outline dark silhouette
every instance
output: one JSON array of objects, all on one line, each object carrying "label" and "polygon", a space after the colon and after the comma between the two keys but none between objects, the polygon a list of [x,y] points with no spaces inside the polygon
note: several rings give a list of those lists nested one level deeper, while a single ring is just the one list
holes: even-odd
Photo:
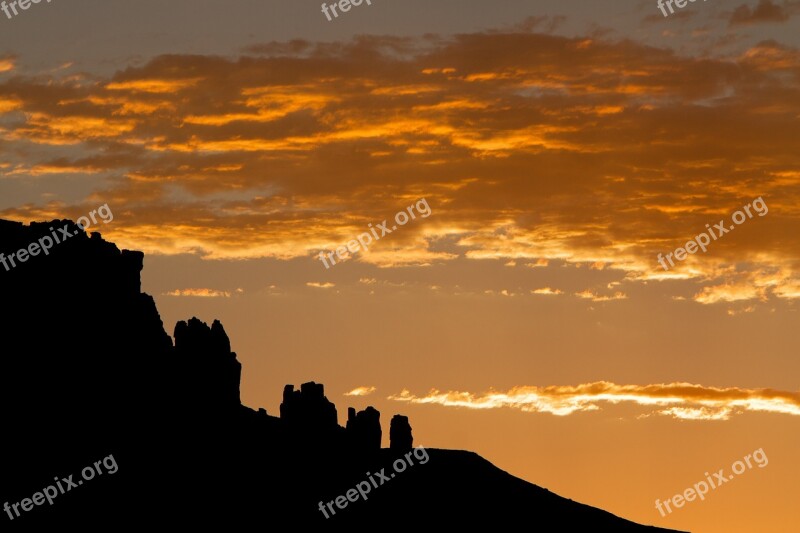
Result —
[{"label": "dark silhouette", "polygon": [[412,429],[407,416],[398,415],[392,417],[390,427],[390,449],[399,452],[406,452],[412,449],[413,443]]},{"label": "dark silhouette", "polygon": [[282,420],[286,421],[289,425],[314,431],[323,431],[338,427],[336,406],[324,396],[324,385],[313,382],[302,384],[300,391],[294,391],[294,386],[290,384],[285,386],[283,393],[283,402],[280,406],[280,415]]},{"label": "dark silhouette", "polygon": [[364,452],[372,452],[380,450],[381,446],[382,431],[380,424],[380,412],[372,406],[368,406],[365,410],[358,412],[353,408],[348,408],[348,417],[346,428],[351,443],[354,449]]},{"label": "dark silhouette", "polygon": [[240,405],[240,391],[241,365],[230,348],[230,343],[222,325],[217,319],[210,328],[195,317],[187,322],[181,321],[177,323],[174,332],[175,345],[174,352],[178,364],[183,370],[181,379],[184,388],[195,408],[200,407],[207,409],[232,409]]},{"label": "dark silhouette", "polygon": [[338,425],[336,408],[325,396],[322,384],[306,383],[297,391],[286,385],[279,417],[241,405],[239,391],[241,368],[222,325],[216,320],[210,327],[196,318],[175,325],[173,346],[151,297],[140,292],[143,253],[121,250],[95,233],[88,236],[70,220],[23,224],[0,220],[0,252],[7,256],[63,229],[64,241],[8,270],[0,264],[0,293],[4,310],[0,324],[0,399],[3,445],[0,502],[18,503],[71,474],[79,481],[81,469],[112,453],[118,468],[58,497],[12,517],[0,510],[5,531],[72,525],[91,529],[114,530],[120,526],[176,525],[180,530],[220,523],[233,532],[245,526],[269,529],[286,524],[339,530],[357,524],[379,529],[385,523],[417,530],[520,523],[553,524],[545,530],[626,532],[667,531],[638,525],[600,510],[568,500],[499,470],[472,452],[428,449],[429,462],[416,465],[328,519],[319,510],[320,502],[330,502],[367,478],[365,473],[390,472],[399,454],[412,448],[411,428],[406,417],[395,416],[390,424],[391,449],[381,449],[380,413],[372,407],[358,413],[350,409],[346,428]]}]

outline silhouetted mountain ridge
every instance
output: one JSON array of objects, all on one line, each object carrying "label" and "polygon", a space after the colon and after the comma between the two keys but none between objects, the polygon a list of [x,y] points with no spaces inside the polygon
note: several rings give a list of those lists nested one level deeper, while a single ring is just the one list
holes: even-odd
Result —
[{"label": "silhouetted mountain ridge", "polygon": [[[82,469],[112,454],[119,470],[95,478],[17,516],[0,515],[8,527],[24,529],[60,523],[107,530],[116,523],[146,526],[173,524],[185,527],[223,523],[229,526],[287,524],[334,528],[383,523],[424,530],[436,526],[507,525],[521,523],[550,524],[545,531],[668,531],[638,525],[600,510],[568,500],[502,471],[472,452],[427,449],[428,460],[411,465],[383,485],[376,481],[377,472],[395,473],[394,465],[414,458],[412,427],[407,418],[396,414],[391,420],[389,448],[381,449],[380,413],[371,407],[359,412],[349,408],[345,427],[339,426],[336,406],[325,397],[323,385],[312,382],[284,388],[279,417],[241,405],[239,390],[242,368],[220,321],[208,325],[193,317],[174,326],[174,347],[151,296],[141,293],[142,252],[120,250],[96,233],[88,236],[70,220],[25,224],[0,220],[0,251],[5,257],[66,227],[71,238],[8,269],[0,263],[0,289],[5,307],[0,334],[0,390],[6,435],[0,502],[18,503],[71,474],[79,481]],[[369,478],[370,493],[343,508],[334,506],[319,510]]]}]

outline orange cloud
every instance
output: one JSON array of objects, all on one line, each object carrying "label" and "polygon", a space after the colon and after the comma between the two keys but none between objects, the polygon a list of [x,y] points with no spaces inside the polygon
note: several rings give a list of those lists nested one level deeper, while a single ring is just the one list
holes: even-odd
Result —
[{"label": "orange cloud", "polygon": [[0,113],[5,113],[19,109],[23,108],[23,104],[22,100],[12,97],[0,97]]},{"label": "orange cloud", "polygon": [[[61,78],[53,74],[0,81],[0,155],[4,180],[82,170],[93,203],[100,199],[129,214],[129,223],[109,229],[107,234],[123,246],[163,254],[194,253],[208,259],[302,258],[362,232],[368,223],[390,217],[415,198],[426,197],[437,207],[437,214],[371,246],[348,267],[418,267],[457,261],[498,260],[532,267],[531,275],[582,265],[632,283],[661,283],[692,288],[695,303],[716,304],[767,298],[794,299],[798,293],[800,262],[793,251],[800,246],[800,192],[796,156],[800,82],[793,73],[800,67],[800,52],[772,41],[763,42],[734,58],[692,57],[635,43],[507,31],[424,39],[367,36],[332,46],[308,42],[274,43],[251,47],[249,59],[169,55],[108,78]],[[770,206],[770,216],[719,241],[702,256],[695,255],[665,273],[655,260],[656,254],[675,249],[717,215],[724,216],[762,194]],[[42,206],[29,205],[3,210],[0,216],[29,221]],[[583,291],[578,296],[597,301],[626,297]],[[517,292],[554,284],[544,280]],[[778,269],[768,282],[761,274]],[[68,144],[70,158],[57,148]],[[398,67],[385,71],[388,58]]]},{"label": "orange cloud", "polygon": [[12,56],[5,56],[0,58],[0,73],[4,72],[8,72],[14,70],[15,66],[15,58]]},{"label": "orange cloud", "polygon": [[536,289],[531,291],[532,294],[543,295],[559,295],[564,293],[560,290],[547,287],[544,288]]},{"label": "orange cloud", "polygon": [[[217,290],[206,288],[190,288],[186,289],[178,289],[164,293],[164,295],[170,296],[191,297],[195,297],[216,298],[221,297],[228,298],[231,296],[231,292]],[[237,292],[241,292],[241,290],[237,290]]]},{"label": "orange cloud", "polygon": [[135,91],[151,93],[171,93],[194,86],[202,79],[200,78],[193,78],[191,79],[137,79],[125,81],[113,82],[106,85],[106,90],[119,91]]},{"label": "orange cloud", "polygon": [[344,393],[345,396],[365,396],[371,394],[377,390],[375,386],[362,386],[354,389],[348,392]]},{"label": "orange cloud", "polygon": [[680,419],[695,420],[727,420],[733,415],[745,412],[767,412],[800,416],[800,393],[760,389],[717,388],[685,383],[643,385],[620,385],[604,381],[573,386],[552,386],[544,387],[526,386],[513,388],[507,392],[490,392],[480,395],[459,391],[443,392],[434,389],[427,395],[419,397],[404,389],[399,395],[388,396],[390,400],[419,404],[428,404],[475,409],[513,408],[527,412],[548,413],[559,416],[565,416],[579,412],[599,410],[601,404],[631,403],[639,406],[655,408],[653,413]]},{"label": "orange cloud", "polygon": [[335,287],[335,284],[330,282],[307,282],[306,285],[307,286],[315,288],[319,288],[326,289]]},{"label": "orange cloud", "polygon": [[585,290],[580,292],[575,293],[575,297],[576,296],[583,299],[589,299],[593,301],[607,301],[616,300],[627,299],[627,296],[623,293],[618,291],[611,295],[599,295],[592,291],[588,289]]}]

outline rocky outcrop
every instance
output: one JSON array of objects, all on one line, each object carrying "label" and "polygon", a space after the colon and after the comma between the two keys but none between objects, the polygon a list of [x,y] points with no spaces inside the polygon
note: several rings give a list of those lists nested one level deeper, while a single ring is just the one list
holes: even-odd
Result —
[{"label": "rocky outcrop", "polygon": [[338,426],[338,419],[335,405],[324,396],[324,385],[313,382],[303,383],[299,391],[294,390],[294,386],[289,384],[284,387],[283,396],[283,401],[280,406],[280,418],[290,427],[310,430],[317,429],[329,429]]},{"label": "rocky outcrop", "polygon": [[194,317],[188,321],[177,322],[174,332],[176,359],[180,368],[180,384],[189,400],[197,406],[214,409],[232,409],[241,405],[240,394],[241,364],[231,350],[229,339],[221,323],[216,319],[210,328],[203,322]]},{"label": "rocky outcrop", "polygon": [[413,443],[412,429],[410,425],[408,417],[397,414],[391,419],[390,428],[390,449],[400,452],[406,452],[412,449]]},{"label": "rocky outcrop", "polygon": [[[376,484],[377,472],[393,473],[395,458],[391,450],[381,450],[380,414],[372,407],[348,414],[348,429],[338,426],[336,408],[325,396],[323,386],[310,381],[297,390],[286,385],[279,418],[240,405],[239,384],[242,368],[219,321],[209,326],[196,318],[175,325],[175,347],[166,333],[152,297],[141,292],[142,253],[118,249],[95,233],[90,237],[69,220],[25,225],[0,220],[0,251],[10,263],[7,270],[0,254],[0,294],[4,310],[0,322],[0,406],[4,431],[0,502],[21,502],[23,529],[43,532],[59,526],[103,531],[123,519],[128,526],[147,528],[178,524],[187,530],[219,523],[235,531],[257,523],[279,528],[287,522],[302,530],[343,529],[392,520],[393,526],[413,528],[440,518],[451,529],[502,519],[516,524],[534,517],[559,523],[564,531],[653,531],[578,504],[516,479],[467,452],[430,450],[430,466],[419,462],[385,489]],[[63,488],[56,503],[26,511],[25,498],[60,479],[81,479],[112,457],[120,473],[99,475],[63,497]],[[323,500],[340,509],[342,495],[366,477],[372,472],[373,494],[328,521],[319,510]],[[68,235],[45,255],[39,253],[12,267],[9,256],[62,229]],[[406,417],[393,417],[390,431],[391,449],[411,448],[411,430]]]},{"label": "rocky outcrop", "polygon": [[353,448],[362,451],[375,451],[380,450],[381,446],[382,432],[380,422],[380,411],[369,405],[366,409],[358,412],[352,407],[348,409],[348,418],[346,426],[348,441]]}]

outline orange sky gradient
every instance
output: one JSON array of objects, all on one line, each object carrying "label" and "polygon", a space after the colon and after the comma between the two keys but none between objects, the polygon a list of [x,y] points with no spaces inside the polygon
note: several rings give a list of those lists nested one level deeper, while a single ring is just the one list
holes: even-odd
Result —
[{"label": "orange sky gradient", "polygon": [[[98,51],[66,46],[48,65],[32,43],[30,52],[0,35],[0,218],[27,221],[80,216],[107,203],[115,220],[94,228],[119,246],[146,252],[142,289],[154,295],[168,331],[189,317],[222,321],[243,366],[242,401],[276,415],[284,383],[323,382],[343,424],[346,408],[373,405],[381,411],[386,446],[391,415],[408,414],[417,445],[474,450],[515,476],[637,522],[704,533],[796,532],[800,524],[797,497],[800,398],[798,348],[800,281],[800,42],[796,31],[800,10],[794,2],[695,3],[665,20],[651,1],[612,7],[600,25],[585,1],[566,6],[544,1],[540,11],[506,5],[483,24],[473,1],[464,5],[464,27],[450,21],[438,31],[414,33],[407,9],[375,2],[330,26],[312,2],[287,8],[305,24],[294,37],[251,29],[237,37],[221,27],[216,50],[186,32],[184,47],[155,32],[153,49],[136,53],[131,26],[129,50],[101,60]],[[761,447],[770,463],[663,518],[654,505]],[[319,251],[332,251],[422,198],[430,205],[431,216],[417,218],[328,270],[318,259]],[[769,208],[667,271],[656,261],[760,196]],[[16,31],[65,10],[55,4],[14,22]]]}]

